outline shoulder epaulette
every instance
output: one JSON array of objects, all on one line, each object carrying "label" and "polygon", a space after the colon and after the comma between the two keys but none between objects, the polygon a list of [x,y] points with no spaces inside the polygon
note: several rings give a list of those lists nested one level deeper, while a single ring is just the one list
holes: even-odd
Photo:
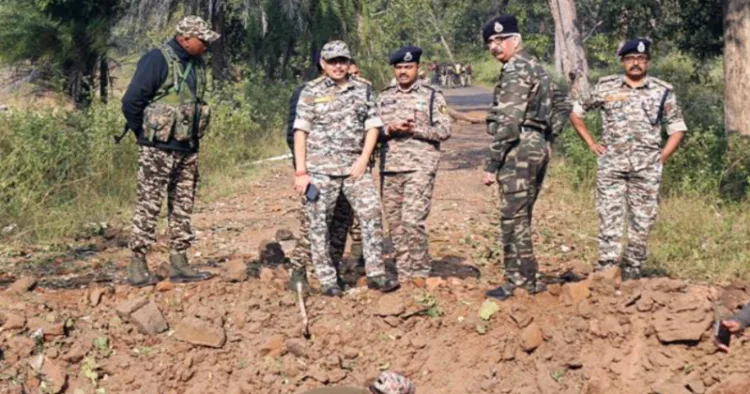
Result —
[{"label": "shoulder epaulette", "polygon": [[319,84],[324,81],[326,77],[324,76],[320,76],[316,78],[305,83],[305,85],[311,87]]},{"label": "shoulder epaulette", "polygon": [[372,86],[372,82],[366,79],[356,75],[352,75],[351,78],[356,81],[364,83],[368,85]]},{"label": "shoulder epaulette", "polygon": [[603,77],[601,77],[597,83],[598,84],[610,82],[614,81],[622,77],[623,76],[619,75],[615,74],[616,75],[611,75]]},{"label": "shoulder epaulette", "polygon": [[664,81],[655,77],[649,77],[651,81],[665,88],[670,90],[674,90],[674,86]]}]

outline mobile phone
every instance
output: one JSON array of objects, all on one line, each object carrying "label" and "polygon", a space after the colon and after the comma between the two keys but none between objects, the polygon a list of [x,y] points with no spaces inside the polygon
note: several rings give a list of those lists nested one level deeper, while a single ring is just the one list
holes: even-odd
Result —
[{"label": "mobile phone", "polygon": [[729,330],[726,326],[722,324],[721,319],[716,322],[715,334],[717,341],[723,345],[729,348],[731,339],[731,334]]},{"label": "mobile phone", "polygon": [[308,202],[314,202],[318,200],[319,196],[319,190],[314,184],[310,183],[307,187],[305,194]]}]

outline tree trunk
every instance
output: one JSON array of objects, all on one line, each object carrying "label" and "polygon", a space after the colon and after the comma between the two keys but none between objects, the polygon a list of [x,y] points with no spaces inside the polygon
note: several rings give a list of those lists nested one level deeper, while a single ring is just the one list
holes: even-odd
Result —
[{"label": "tree trunk", "polygon": [[108,101],[109,81],[109,64],[108,60],[106,56],[102,56],[99,66],[99,81],[100,99],[105,105]]},{"label": "tree trunk", "polygon": [[212,0],[211,15],[211,23],[212,29],[222,36],[211,45],[212,63],[212,69],[213,81],[215,85],[220,84],[229,79],[229,63],[228,54],[226,50],[226,41],[227,43],[225,24],[225,17],[227,6],[225,0]]},{"label": "tree trunk", "polygon": [[724,95],[725,100],[724,107],[726,132],[735,133],[745,136],[750,136],[750,117],[747,113],[747,106],[750,101],[750,68],[746,65],[750,57],[750,3],[746,0],[724,0],[724,19],[725,36],[724,59],[725,90]]},{"label": "tree trunk", "polygon": [[432,9],[430,9],[430,20],[435,30],[435,33],[439,35],[441,43],[443,46],[451,62],[455,62],[453,54],[446,40]]},{"label": "tree trunk", "polygon": [[590,85],[588,79],[589,67],[582,44],[580,31],[577,27],[577,17],[576,8],[574,0],[549,0],[550,7],[555,24],[556,34],[556,42],[560,40],[559,50],[555,49],[555,57],[556,68],[559,61],[563,74],[572,81],[571,94],[575,96],[587,90]]}]

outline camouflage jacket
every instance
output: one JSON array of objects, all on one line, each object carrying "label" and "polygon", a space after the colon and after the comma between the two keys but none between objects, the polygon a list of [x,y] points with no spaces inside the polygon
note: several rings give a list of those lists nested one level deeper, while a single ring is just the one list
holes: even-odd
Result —
[{"label": "camouflage jacket", "polygon": [[488,160],[485,170],[489,172],[497,172],[509,147],[515,141],[519,139],[522,129],[540,132],[546,135],[551,129],[553,86],[551,79],[540,63],[523,49],[503,65],[502,72],[494,92],[494,101],[487,118],[488,126],[488,131],[493,137]]},{"label": "camouflage jacket", "polygon": [[[638,170],[646,167],[659,160],[662,140],[661,129],[663,123],[667,125],[667,131],[669,135],[682,131],[687,131],[687,127],[671,85],[649,75],[642,86],[634,88],[627,84],[623,75],[615,75],[602,78],[591,91],[586,93],[575,103],[573,111],[582,119],[588,110],[602,108],[603,127],[602,144],[608,148],[608,153],[601,159],[618,168],[631,168]],[[661,118],[659,112],[663,98],[665,100]]]},{"label": "camouflage jacket", "polygon": [[362,152],[367,130],[382,127],[382,121],[377,116],[370,85],[356,78],[350,78],[346,84],[340,87],[328,77],[321,77],[308,83],[300,95],[293,129],[307,133],[307,144],[306,148],[308,172],[333,176],[347,176]]},{"label": "camouflage jacket", "polygon": [[377,102],[378,114],[385,124],[404,121],[410,118],[415,118],[415,128],[413,134],[393,134],[388,137],[380,150],[380,170],[386,172],[404,172],[422,170],[432,173],[437,171],[440,155],[440,143],[451,137],[450,120],[447,114],[447,106],[442,93],[434,88],[417,81],[407,90],[402,90],[397,84],[393,84],[384,90],[379,96]]}]

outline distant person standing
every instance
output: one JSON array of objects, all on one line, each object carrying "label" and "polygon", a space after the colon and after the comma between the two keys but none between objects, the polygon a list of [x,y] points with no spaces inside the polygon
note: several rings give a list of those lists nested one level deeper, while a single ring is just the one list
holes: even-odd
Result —
[{"label": "distant person standing", "polygon": [[[572,124],[593,153],[598,156],[598,164],[596,194],[596,208],[600,220],[598,269],[620,264],[622,268],[624,280],[641,278],[643,264],[646,262],[648,237],[657,215],[659,192],[664,165],[678,147],[687,129],[682,113],[671,85],[648,75],[651,41],[644,39],[634,39],[626,43],[618,52],[625,74],[603,77],[593,89],[576,102],[570,118]],[[589,132],[584,120],[586,113],[594,109],[602,109],[603,125],[602,144],[597,143]],[[623,256],[621,241],[625,211],[629,211],[628,244]],[[661,148],[663,124],[669,137],[665,145]]]},{"label": "distant person standing", "polygon": [[171,239],[170,244],[169,270],[170,280],[174,282],[189,282],[205,280],[211,277],[210,273],[199,272],[189,265],[187,253],[195,237],[191,224],[191,219],[198,180],[198,153],[201,138],[207,130],[210,117],[210,108],[203,98],[207,87],[206,70],[202,57],[210,44],[220,38],[199,16],[187,16],[178,23],[175,37],[158,49],[152,50],[140,59],[134,76],[122,100],[122,108],[128,127],[136,133],[139,149],[137,202],[133,222],[133,229],[129,246],[133,254],[127,269],[127,280],[132,286],[139,287],[154,285],[161,279],[149,272],[146,258],[148,251],[156,240],[156,226],[165,191],[167,195],[168,219]]},{"label": "distant person standing", "polygon": [[471,64],[467,64],[465,68],[465,73],[466,79],[465,86],[471,86],[472,84],[472,72],[473,74],[472,66]]}]

